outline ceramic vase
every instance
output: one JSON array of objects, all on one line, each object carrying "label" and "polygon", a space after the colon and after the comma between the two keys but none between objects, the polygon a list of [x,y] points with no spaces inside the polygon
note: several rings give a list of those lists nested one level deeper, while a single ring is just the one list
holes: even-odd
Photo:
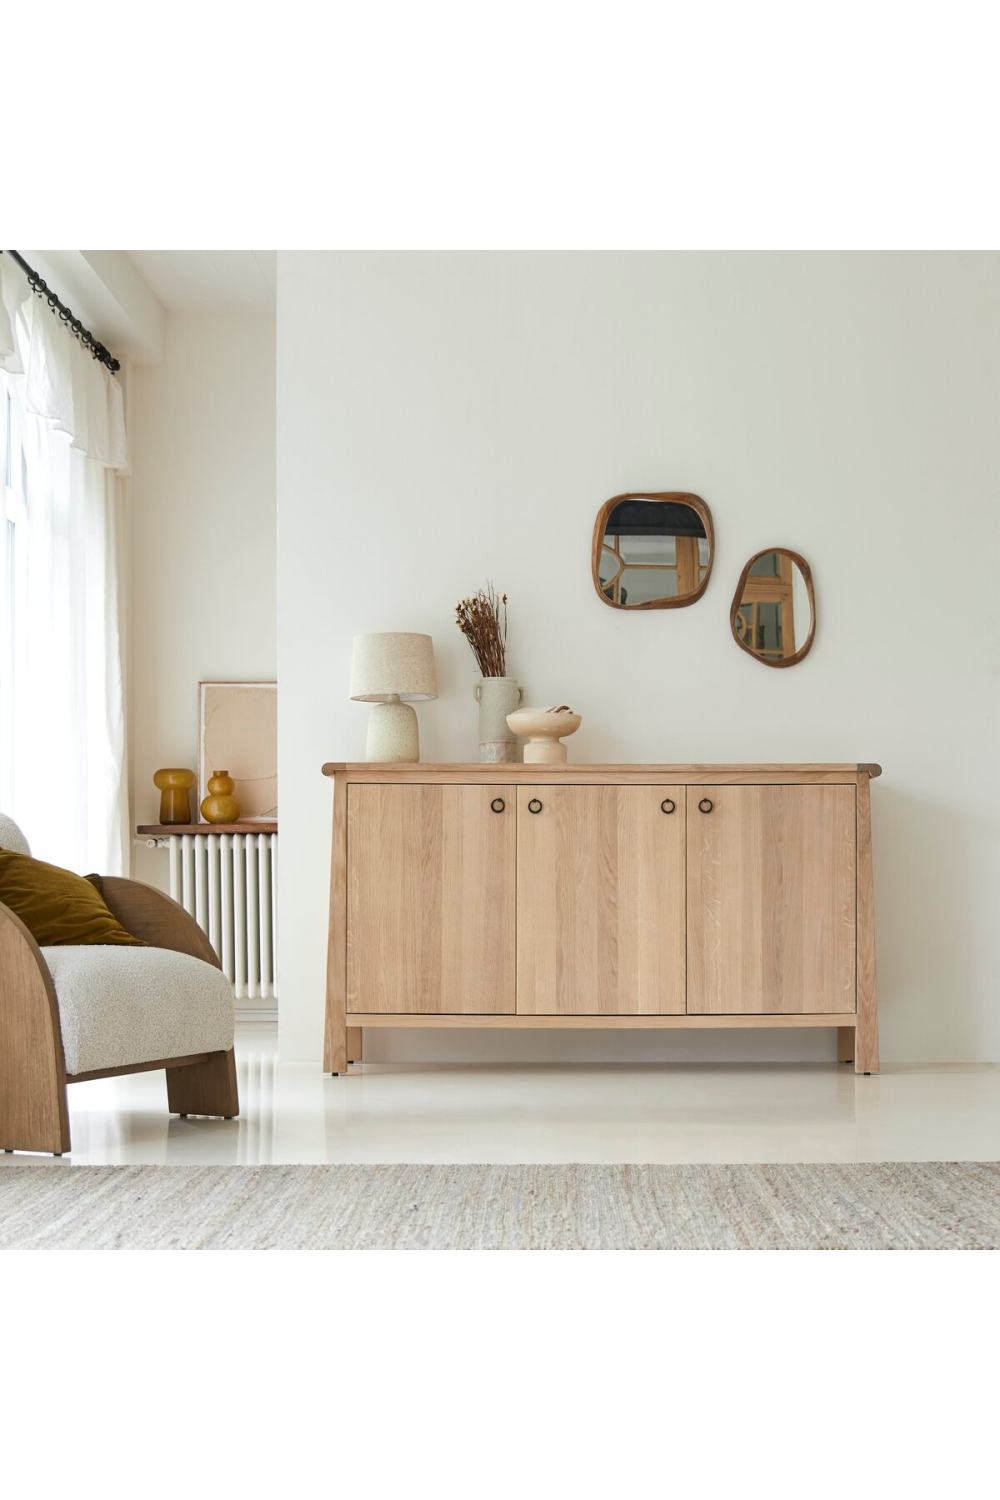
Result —
[{"label": "ceramic vase", "polygon": [[511,714],[507,722],[512,731],[527,739],[523,758],[525,764],[561,765],[567,763],[567,748],[562,742],[562,737],[572,735],[579,727],[583,719],[566,705],[543,709],[523,708]]},{"label": "ceramic vase", "polygon": [[236,823],[240,818],[240,802],[234,794],[235,784],[227,771],[214,771],[208,782],[208,795],[201,803],[201,814],[208,823],[219,824]]},{"label": "ceramic vase", "polygon": [[508,726],[507,717],[518,707],[523,691],[515,679],[506,677],[484,677],[475,685],[474,692],[479,705],[479,758],[481,763],[501,763],[514,761],[516,757],[516,736]]}]

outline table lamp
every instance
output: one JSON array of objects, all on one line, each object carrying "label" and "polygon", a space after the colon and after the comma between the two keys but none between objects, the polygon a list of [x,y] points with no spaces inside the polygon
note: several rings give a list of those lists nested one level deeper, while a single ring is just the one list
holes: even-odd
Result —
[{"label": "table lamp", "polygon": [[432,639],[429,635],[417,633],[374,633],[355,636],[353,644],[350,695],[353,700],[375,704],[368,723],[366,757],[369,762],[415,762],[419,760],[419,739],[417,718],[410,702],[431,700],[438,696]]}]

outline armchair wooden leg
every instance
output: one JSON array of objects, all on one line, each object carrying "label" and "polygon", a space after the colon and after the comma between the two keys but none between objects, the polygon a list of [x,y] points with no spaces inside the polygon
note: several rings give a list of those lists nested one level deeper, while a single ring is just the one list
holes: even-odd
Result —
[{"label": "armchair wooden leg", "polygon": [[5,1152],[28,1151],[60,1155],[71,1150],[63,1051],[54,987],[35,944],[20,921],[4,907],[0,911],[0,1146]]},{"label": "armchair wooden leg", "polygon": [[239,1114],[239,1105],[234,1051],[213,1053],[204,1063],[166,1069],[168,1105],[170,1113],[209,1115],[233,1118]]},{"label": "armchair wooden leg", "polygon": [[45,1059],[36,1057],[20,1078],[0,1080],[0,1143],[7,1154],[16,1150],[63,1155],[71,1150],[65,1082],[47,1074],[44,1069]]}]

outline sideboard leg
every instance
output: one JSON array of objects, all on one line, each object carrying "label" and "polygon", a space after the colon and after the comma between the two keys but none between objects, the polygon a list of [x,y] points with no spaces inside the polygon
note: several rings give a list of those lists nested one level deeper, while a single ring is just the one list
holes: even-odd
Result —
[{"label": "sideboard leg", "polygon": [[347,786],[343,773],[334,773],[328,948],[324,1072],[338,1074],[346,1073],[348,1060],[346,1014],[347,950]]},{"label": "sideboard leg", "polygon": [[334,1075],[346,1074],[348,1065],[347,1027],[331,1025],[328,1019],[325,1042],[323,1071]]},{"label": "sideboard leg", "polygon": [[860,774],[857,783],[857,1009],[855,1071],[859,1074],[877,1074],[879,1070],[879,1054],[874,899],[871,829],[870,780],[868,774]]},{"label": "sideboard leg", "polygon": [[855,1027],[838,1027],[837,1032],[837,1057],[838,1063],[850,1063],[854,1061],[855,1051]]},{"label": "sideboard leg", "polygon": [[348,1027],[346,1047],[347,1053],[347,1059],[349,1063],[360,1063],[363,1059],[363,1029],[359,1027]]}]

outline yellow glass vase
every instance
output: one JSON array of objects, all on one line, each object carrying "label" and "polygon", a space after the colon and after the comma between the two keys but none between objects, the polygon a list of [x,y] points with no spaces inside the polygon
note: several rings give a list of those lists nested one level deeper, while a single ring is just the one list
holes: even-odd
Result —
[{"label": "yellow glass vase", "polygon": [[214,771],[208,782],[209,795],[201,802],[201,814],[207,822],[215,824],[225,824],[238,822],[240,815],[240,804],[238,798],[234,795],[235,783],[226,770]]}]

